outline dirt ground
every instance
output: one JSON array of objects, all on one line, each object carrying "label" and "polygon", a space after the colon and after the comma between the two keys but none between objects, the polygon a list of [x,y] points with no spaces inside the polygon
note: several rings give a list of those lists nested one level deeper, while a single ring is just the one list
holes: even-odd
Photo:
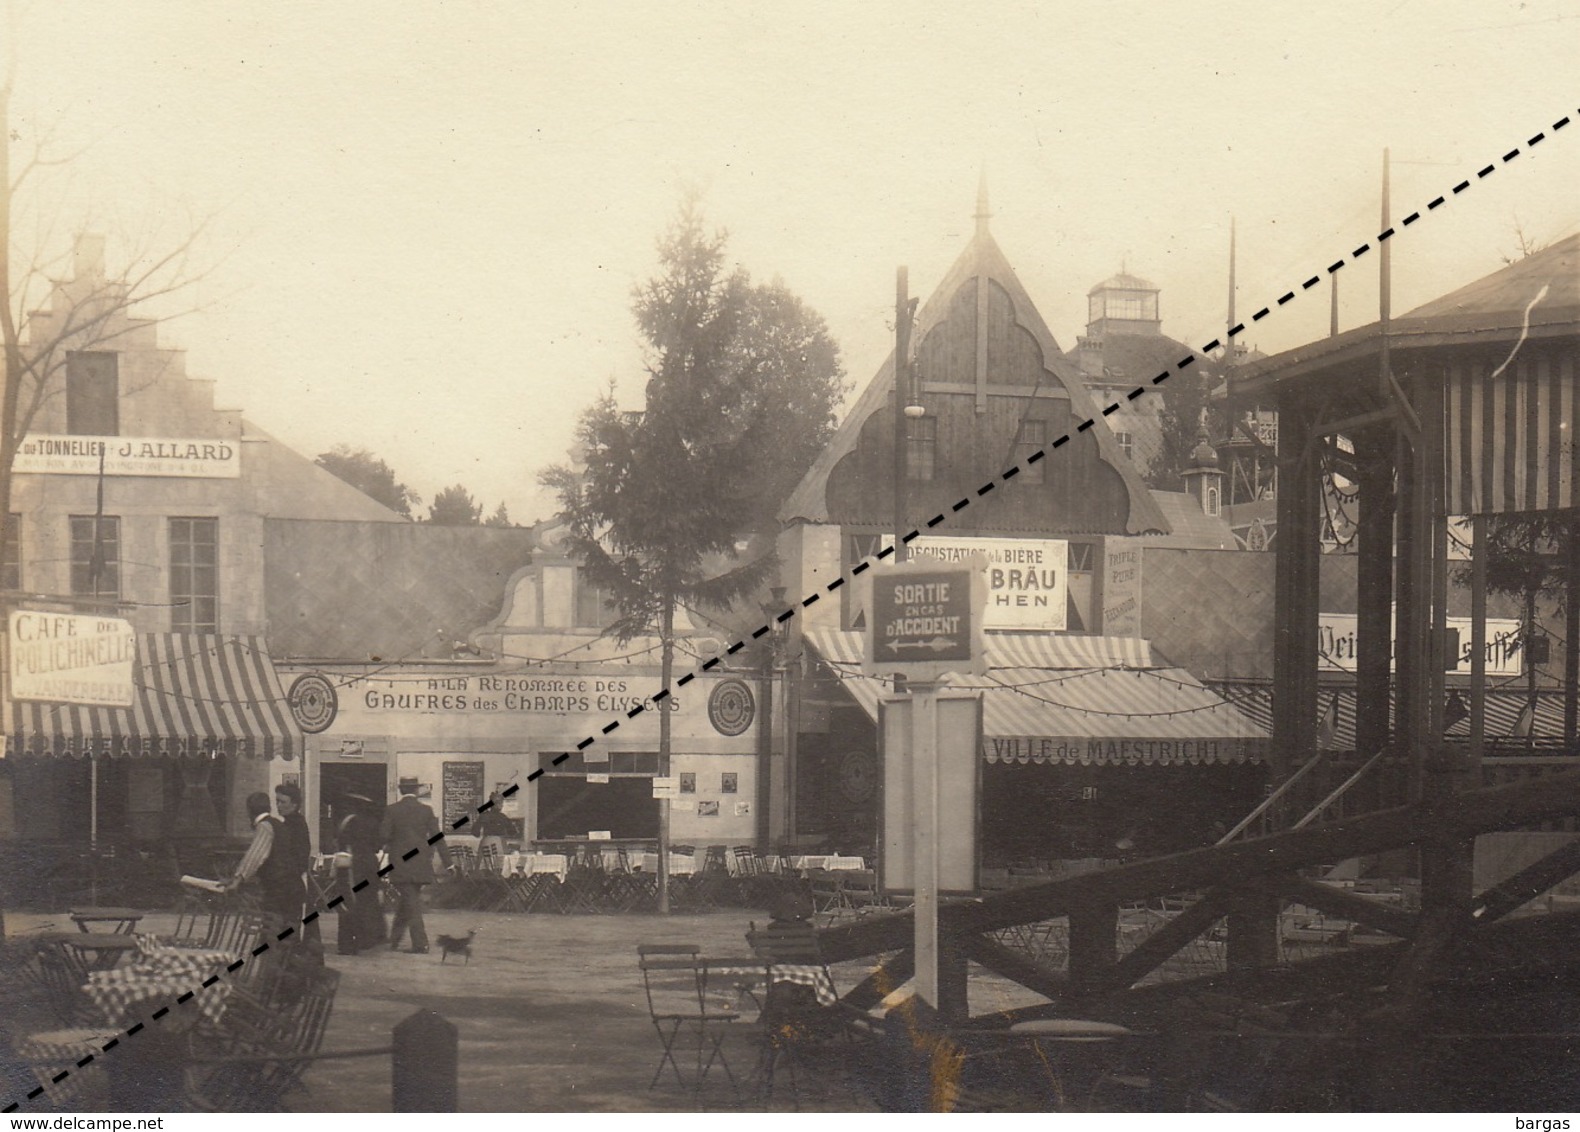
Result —
[{"label": "dirt ground", "polygon": [[[334,921],[326,923],[330,965],[342,974],[324,1051],[388,1046],[393,1026],[419,1009],[433,1010],[458,1026],[461,1111],[657,1111],[801,1109],[874,1111],[869,1093],[841,1072],[797,1080],[793,1092],[782,1079],[772,1098],[765,1099],[745,1084],[756,1068],[759,1043],[746,1025],[725,1041],[724,1054],[742,1085],[738,1095],[716,1067],[700,1095],[667,1077],[656,1089],[648,1088],[661,1050],[649,1015],[635,953],[638,943],[695,943],[709,956],[745,956],[748,921],[764,917],[743,910],[681,916],[582,916],[430,911],[426,917],[430,937],[477,929],[470,962],[407,953],[380,949],[353,957],[333,953]],[[390,1111],[391,1069],[389,1056],[319,1062],[308,1075],[311,1092],[290,1101],[297,1111],[352,1112]],[[985,977],[972,980],[973,1010],[989,1010],[1037,1000],[1009,983]],[[72,927],[62,916],[7,916],[9,936]],[[843,964],[833,970],[839,993],[849,990],[871,970],[859,964]],[[140,927],[156,932],[173,927],[173,917],[153,914]]]}]

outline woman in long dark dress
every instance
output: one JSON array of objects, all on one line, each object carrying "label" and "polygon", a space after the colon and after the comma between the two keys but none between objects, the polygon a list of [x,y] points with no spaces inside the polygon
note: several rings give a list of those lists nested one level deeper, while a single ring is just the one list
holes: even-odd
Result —
[{"label": "woman in long dark dress", "polygon": [[[382,944],[388,935],[380,899],[380,884],[378,876],[378,854],[380,847],[380,818],[374,814],[375,803],[364,795],[346,795],[342,802],[343,816],[337,825],[337,843],[341,853],[350,855],[350,865],[336,864],[337,895],[342,897],[338,943],[340,954],[353,954]],[[370,882],[359,891],[352,889],[363,880]]]}]

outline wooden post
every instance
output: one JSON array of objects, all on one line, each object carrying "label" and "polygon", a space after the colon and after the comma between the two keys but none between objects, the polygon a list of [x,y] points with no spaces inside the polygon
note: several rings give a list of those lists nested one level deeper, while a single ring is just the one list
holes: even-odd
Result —
[{"label": "wooden post", "polygon": [[1227,919],[1226,967],[1230,972],[1251,970],[1276,965],[1278,958],[1278,929],[1279,901],[1278,896],[1249,891],[1234,898]]},{"label": "wooden post", "polygon": [[1072,986],[1077,992],[1102,985],[1117,959],[1118,908],[1114,903],[1086,904],[1072,909],[1069,915],[1068,969]]},{"label": "wooden post", "polygon": [[917,994],[932,1008],[941,1009],[939,992],[938,840],[937,695],[932,685],[916,685],[911,700],[913,746],[911,754],[913,802],[915,810],[913,873],[915,889],[914,932],[915,969],[914,982]]},{"label": "wooden post", "polygon": [[392,1109],[396,1112],[459,1112],[458,1083],[458,1032],[457,1027],[432,1010],[418,1010],[396,1025],[393,1032],[392,1079]]},{"label": "wooden post", "polygon": [[[1357,575],[1356,740],[1358,754],[1363,761],[1390,743],[1390,685],[1392,668],[1394,536],[1393,434],[1380,428],[1367,431],[1357,443],[1360,480],[1359,558]],[[1368,809],[1378,809],[1388,804],[1381,786],[1382,776],[1375,772],[1359,787]]]},{"label": "wooden post", "polygon": [[1320,478],[1312,456],[1316,415],[1308,401],[1291,397],[1280,408],[1280,431],[1290,450],[1279,455],[1278,552],[1275,567],[1273,741],[1271,772],[1275,785],[1313,756],[1317,716],[1317,663],[1318,601],[1322,511]]}]

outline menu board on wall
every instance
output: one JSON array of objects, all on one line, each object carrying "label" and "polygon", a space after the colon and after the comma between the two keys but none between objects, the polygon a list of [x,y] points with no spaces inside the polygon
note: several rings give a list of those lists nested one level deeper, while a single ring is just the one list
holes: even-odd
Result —
[{"label": "menu board on wall", "polygon": [[453,823],[463,816],[473,816],[485,799],[485,764],[481,761],[452,762],[447,761],[442,764],[442,815],[443,829],[453,829]]}]

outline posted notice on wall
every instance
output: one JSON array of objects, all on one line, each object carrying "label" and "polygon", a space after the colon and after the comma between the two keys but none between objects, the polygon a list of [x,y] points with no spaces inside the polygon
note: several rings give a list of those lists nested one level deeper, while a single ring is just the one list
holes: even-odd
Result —
[{"label": "posted notice on wall", "polygon": [[9,614],[11,692],[13,699],[129,708],[133,704],[137,638],[130,623],[124,619],[18,610]]}]

